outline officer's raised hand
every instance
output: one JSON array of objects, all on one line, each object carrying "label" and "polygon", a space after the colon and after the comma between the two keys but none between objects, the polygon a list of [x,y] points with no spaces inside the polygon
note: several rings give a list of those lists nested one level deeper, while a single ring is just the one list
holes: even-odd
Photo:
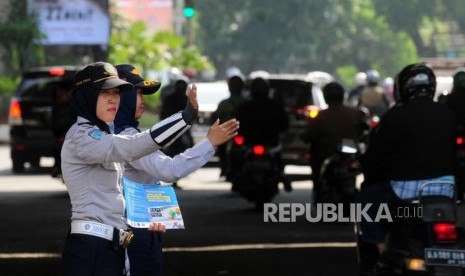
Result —
[{"label": "officer's raised hand", "polygon": [[237,131],[239,128],[239,122],[235,119],[231,119],[224,123],[220,124],[219,125],[220,122],[218,118],[215,123],[211,126],[208,132],[207,137],[211,143],[214,147],[218,146],[226,142],[231,139],[235,136],[237,135]]},{"label": "officer's raised hand", "polygon": [[182,114],[184,119],[188,124],[192,124],[197,117],[198,111],[197,90],[197,88],[195,84],[193,84],[187,87],[186,95],[188,99],[186,106]]}]

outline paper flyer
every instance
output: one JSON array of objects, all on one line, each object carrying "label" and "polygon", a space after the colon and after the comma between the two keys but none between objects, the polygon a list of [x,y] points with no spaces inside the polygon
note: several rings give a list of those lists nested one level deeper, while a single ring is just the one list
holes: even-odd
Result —
[{"label": "paper flyer", "polygon": [[131,226],[137,228],[148,228],[150,222],[155,221],[165,224],[166,229],[184,229],[184,223],[178,203],[175,192],[172,186],[164,186],[153,184],[143,184],[132,181],[126,178],[123,178],[123,185],[124,195],[126,202],[126,207],[127,223]]}]

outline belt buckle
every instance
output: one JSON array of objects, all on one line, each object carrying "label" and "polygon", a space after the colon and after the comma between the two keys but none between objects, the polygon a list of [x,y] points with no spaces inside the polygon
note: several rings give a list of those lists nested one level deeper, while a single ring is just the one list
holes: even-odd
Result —
[{"label": "belt buckle", "polygon": [[131,242],[134,236],[134,234],[130,231],[120,230],[120,244],[123,248],[127,248]]}]

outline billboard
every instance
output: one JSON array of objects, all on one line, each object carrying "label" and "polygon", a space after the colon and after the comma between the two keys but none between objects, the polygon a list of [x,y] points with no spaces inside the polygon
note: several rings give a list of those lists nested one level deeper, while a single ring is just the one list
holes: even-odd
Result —
[{"label": "billboard", "polygon": [[28,9],[30,13],[37,13],[40,29],[47,36],[42,42],[43,45],[106,45],[109,43],[110,31],[110,18],[108,4],[108,0],[28,0]]}]

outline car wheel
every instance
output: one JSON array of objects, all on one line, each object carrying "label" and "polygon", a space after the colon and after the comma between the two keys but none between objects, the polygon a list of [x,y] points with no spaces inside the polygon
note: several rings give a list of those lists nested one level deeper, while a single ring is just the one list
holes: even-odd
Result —
[{"label": "car wheel", "polygon": [[13,164],[12,169],[14,173],[20,173],[24,172],[24,161],[21,159],[13,159],[12,162]]}]

